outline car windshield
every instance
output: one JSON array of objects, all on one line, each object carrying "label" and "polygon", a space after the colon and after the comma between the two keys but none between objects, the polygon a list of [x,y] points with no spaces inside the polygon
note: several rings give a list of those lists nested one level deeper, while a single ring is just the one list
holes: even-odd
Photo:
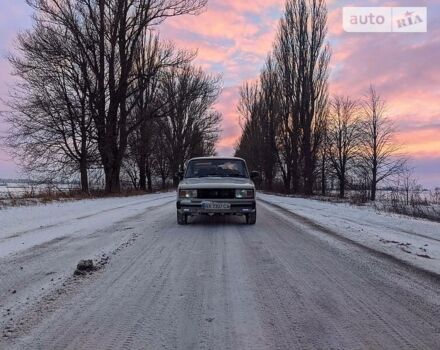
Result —
[{"label": "car windshield", "polygon": [[185,177],[188,178],[215,177],[236,177],[247,178],[248,174],[245,163],[241,160],[229,159],[202,159],[200,160],[194,160],[189,162],[186,173]]}]

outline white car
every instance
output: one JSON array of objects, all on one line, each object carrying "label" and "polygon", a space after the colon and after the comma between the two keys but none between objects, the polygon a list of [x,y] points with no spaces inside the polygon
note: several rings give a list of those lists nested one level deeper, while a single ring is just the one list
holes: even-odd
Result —
[{"label": "white car", "polygon": [[259,177],[258,172],[249,173],[246,163],[242,158],[236,158],[205,157],[191,159],[187,164],[185,172],[178,175],[181,181],[178,187],[177,198],[177,223],[185,226],[188,222],[188,217],[198,215],[240,215],[246,217],[246,223],[252,225],[256,224],[256,195],[255,186],[253,180]]}]

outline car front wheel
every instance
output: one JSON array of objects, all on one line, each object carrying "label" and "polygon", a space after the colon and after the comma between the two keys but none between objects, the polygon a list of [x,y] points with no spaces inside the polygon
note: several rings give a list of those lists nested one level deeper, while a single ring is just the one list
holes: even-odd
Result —
[{"label": "car front wheel", "polygon": [[251,213],[246,215],[246,223],[249,225],[255,225],[256,223],[256,211],[255,213]]},{"label": "car front wheel", "polygon": [[187,225],[188,221],[188,215],[186,214],[184,214],[177,212],[177,223],[180,225]]}]

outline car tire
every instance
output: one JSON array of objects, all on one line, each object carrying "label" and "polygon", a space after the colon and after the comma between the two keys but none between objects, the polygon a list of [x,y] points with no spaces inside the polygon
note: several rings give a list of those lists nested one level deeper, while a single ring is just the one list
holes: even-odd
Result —
[{"label": "car tire", "polygon": [[246,223],[249,225],[254,225],[256,224],[256,220],[257,216],[256,211],[255,213],[247,214],[246,217]]},{"label": "car tire", "polygon": [[187,225],[188,223],[188,215],[186,214],[184,214],[177,212],[177,223],[180,225]]}]

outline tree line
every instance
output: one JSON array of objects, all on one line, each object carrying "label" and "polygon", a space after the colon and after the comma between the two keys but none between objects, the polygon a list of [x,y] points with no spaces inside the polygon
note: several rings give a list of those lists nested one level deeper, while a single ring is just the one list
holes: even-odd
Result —
[{"label": "tree line", "polygon": [[329,67],[331,52],[327,39],[327,8],[324,0],[287,0],[283,17],[280,22],[275,41],[257,81],[245,83],[241,88],[238,109],[241,119],[242,135],[236,146],[236,155],[245,158],[251,167],[259,170],[262,175],[262,187],[272,191],[275,184],[281,183],[284,192],[311,195],[319,189],[324,195],[336,178],[340,197],[344,197],[347,186],[367,188],[370,194],[370,199],[375,201],[378,184],[403,169],[404,159],[399,156],[399,147],[393,142],[394,126],[386,114],[386,103],[372,86],[364,99],[357,100],[344,96],[329,96],[328,89]]},{"label": "tree line", "polygon": [[153,178],[161,179],[162,187],[178,171],[183,169],[184,164],[190,157],[214,154],[222,115],[213,108],[221,89],[220,76],[208,74],[194,65],[195,52],[177,49],[173,43],[162,40],[157,32],[158,27],[168,18],[183,15],[197,15],[206,6],[206,0],[26,0],[34,10],[33,28],[18,35],[17,53],[9,57],[15,73],[20,79],[12,91],[8,103],[10,110],[6,118],[11,127],[5,141],[26,172],[52,178],[80,176],[82,191],[89,191],[90,173],[104,174],[106,192],[118,192],[121,188],[121,175],[128,179],[138,188],[151,190]]}]

